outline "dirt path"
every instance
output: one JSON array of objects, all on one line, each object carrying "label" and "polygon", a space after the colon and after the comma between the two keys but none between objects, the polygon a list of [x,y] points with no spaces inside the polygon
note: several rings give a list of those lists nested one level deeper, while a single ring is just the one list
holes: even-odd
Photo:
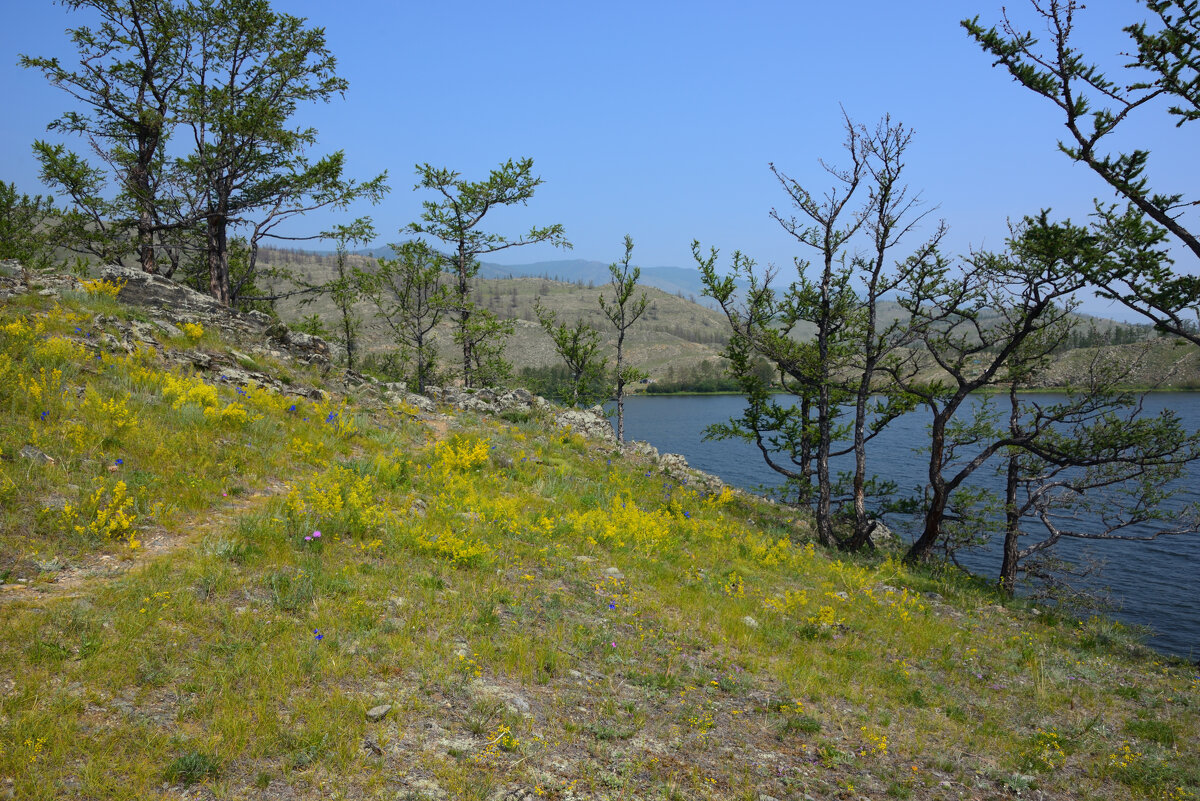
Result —
[{"label": "dirt path", "polygon": [[271,498],[284,494],[291,485],[277,480],[271,480],[251,494],[234,498],[216,507],[200,510],[180,521],[170,529],[159,526],[138,533],[142,544],[136,549],[125,549],[116,553],[95,553],[82,556],[82,563],[54,572],[42,573],[35,581],[0,585],[0,606],[17,601],[33,601],[81,596],[89,586],[97,582],[110,580],[154,559],[203,541],[208,535],[229,530],[236,519],[262,506]]}]

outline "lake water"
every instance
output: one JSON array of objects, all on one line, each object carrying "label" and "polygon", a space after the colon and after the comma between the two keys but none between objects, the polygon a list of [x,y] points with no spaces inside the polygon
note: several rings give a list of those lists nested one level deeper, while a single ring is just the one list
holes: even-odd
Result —
[{"label": "lake water", "polygon": [[[1090,556],[1106,562],[1101,576],[1078,582],[1093,589],[1108,588],[1120,608],[1112,615],[1123,622],[1149,627],[1155,633],[1148,644],[1161,651],[1194,660],[1200,657],[1200,535],[1184,535],[1147,542],[1075,541],[1061,543],[1057,552],[1071,561]],[[782,484],[780,477],[766,465],[755,445],[739,441],[702,441],[704,427],[739,414],[745,405],[739,396],[636,396],[626,399],[625,437],[648,441],[662,452],[681,453],[693,467],[719,476],[728,484],[750,490]],[[927,467],[926,455],[917,451],[927,440],[927,414],[915,413],[896,421],[868,447],[868,469],[897,483],[903,492],[924,484]],[[1200,428],[1200,393],[1154,393],[1147,398],[1145,412],[1152,415],[1165,408],[1176,410],[1189,430]],[[992,547],[960,556],[960,561],[975,573],[993,579],[998,575],[1000,555],[998,542]],[[1172,503],[1178,507],[1200,500],[1200,465],[1193,465],[1183,493]],[[977,480],[996,490],[1003,487],[991,464],[977,470]],[[840,469],[851,469],[849,461]]]}]

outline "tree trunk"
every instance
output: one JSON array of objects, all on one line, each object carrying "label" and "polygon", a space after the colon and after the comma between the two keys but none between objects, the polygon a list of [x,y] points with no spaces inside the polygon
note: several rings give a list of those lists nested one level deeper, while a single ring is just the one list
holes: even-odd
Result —
[{"label": "tree trunk", "polygon": [[210,294],[222,304],[228,306],[231,302],[230,286],[228,262],[227,219],[223,213],[218,212],[209,216],[206,227],[207,237],[207,256],[210,285]]},{"label": "tree trunk", "polygon": [[[1012,453],[1008,458],[1006,474],[1005,513],[1006,517],[1003,556],[999,579],[999,590],[1010,597],[1014,594],[1019,553],[1020,520],[1021,516],[1017,501],[1020,465],[1018,454]],[[1015,382],[1010,387],[1010,432],[1015,438],[1019,433],[1020,409]]]},{"label": "tree trunk", "polygon": [[818,406],[818,443],[817,460],[818,498],[816,517],[818,540],[824,547],[834,547],[836,543],[832,532],[831,503],[832,491],[829,468],[829,458],[831,446],[831,392],[827,381],[823,381],[819,391]]},{"label": "tree trunk", "polygon": [[151,213],[147,210],[142,210],[139,218],[137,236],[139,251],[139,260],[142,271],[153,275],[158,272],[155,260],[153,221]]},{"label": "tree trunk", "polygon": [[1020,516],[1017,506],[1017,497],[1019,465],[1017,455],[1009,455],[1006,478],[1006,521],[1002,563],[999,578],[999,588],[1002,593],[1010,597],[1014,594],[1019,556]]},{"label": "tree trunk", "polygon": [[624,443],[624,418],[623,414],[624,406],[623,348],[624,328],[618,328],[616,370],[617,429],[617,443]]},{"label": "tree trunk", "polygon": [[910,563],[927,561],[940,535],[942,523],[948,503],[949,491],[942,475],[945,437],[945,428],[951,412],[945,409],[935,416],[931,428],[929,478],[932,496],[925,517],[925,525],[922,534],[910,547],[903,559]]},{"label": "tree trunk", "polygon": [[473,385],[473,373],[472,366],[474,353],[468,327],[471,314],[470,303],[470,290],[465,253],[460,250],[458,261],[458,282],[457,286],[459,326],[463,360],[463,375],[464,387],[469,388]]}]

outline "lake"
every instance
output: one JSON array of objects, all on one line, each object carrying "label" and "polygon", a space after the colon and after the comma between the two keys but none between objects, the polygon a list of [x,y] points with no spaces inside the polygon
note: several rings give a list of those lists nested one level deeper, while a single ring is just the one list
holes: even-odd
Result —
[{"label": "lake", "polygon": [[[1108,588],[1120,608],[1111,615],[1122,622],[1149,627],[1154,633],[1148,644],[1161,651],[1194,660],[1200,658],[1200,535],[1184,535],[1147,542],[1073,541],[1061,543],[1057,552],[1073,562],[1089,556],[1106,562],[1102,575],[1077,582],[1093,590]],[[647,440],[661,452],[681,453],[694,468],[717,475],[727,483],[748,490],[781,485],[780,477],[767,467],[755,445],[738,441],[702,441],[704,427],[739,414],[745,405],[739,396],[634,396],[626,399],[626,439]],[[927,414],[917,412],[898,419],[868,447],[868,469],[898,484],[902,492],[924,484],[928,460],[916,450],[927,442]],[[1155,414],[1166,407],[1177,412],[1188,430],[1200,429],[1200,393],[1152,393],[1145,402],[1145,414]],[[1000,567],[999,542],[988,548],[960,555],[960,561],[975,573],[994,580]],[[1200,500],[1200,464],[1191,466],[1186,488],[1174,502],[1179,507]],[[990,464],[976,472],[976,479],[989,488],[1002,489],[999,476]],[[891,525],[900,534],[902,525]],[[840,469],[851,469],[849,461]],[[904,522],[890,519],[889,525]]]}]

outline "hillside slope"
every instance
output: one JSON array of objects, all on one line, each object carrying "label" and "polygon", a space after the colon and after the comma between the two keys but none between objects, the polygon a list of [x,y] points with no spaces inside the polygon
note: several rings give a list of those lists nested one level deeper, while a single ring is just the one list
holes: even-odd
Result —
[{"label": "hillside slope", "polygon": [[[603,318],[597,300],[604,287],[582,281],[566,282],[537,277],[477,279],[474,283],[474,299],[504,319],[516,320],[516,333],[507,345],[506,358],[518,367],[544,367],[560,363],[549,336],[537,325],[534,305],[537,301],[569,323],[583,316],[603,332],[605,347],[611,352],[615,346],[610,324]],[[644,287],[649,303],[646,315],[631,329],[627,343],[632,364],[661,379],[668,368],[688,369],[706,360],[717,361],[730,328],[722,313],[653,287]],[[332,276],[332,257],[300,252],[263,250],[264,265],[287,268],[308,283],[322,283]],[[354,308],[363,323],[363,353],[385,353],[396,348],[386,328],[375,318],[375,308],[364,301]],[[281,318],[293,324],[311,314],[318,314],[328,329],[335,328],[337,317],[332,303],[326,298],[318,298],[302,306],[298,298],[281,301],[277,306]],[[436,333],[442,364],[452,366],[461,355],[452,342],[450,323],[443,324]],[[372,263],[363,256],[349,256],[358,267],[369,268]]]},{"label": "hillside slope", "polygon": [[1193,665],[1153,658],[1117,625],[1097,620],[1079,626],[1049,613],[1010,606],[952,572],[910,571],[885,553],[852,561],[815,549],[792,511],[692,479],[677,463],[569,432],[555,409],[531,400],[496,417],[427,404],[331,369],[319,343],[183,295],[179,305],[132,307],[117,299],[147,299],[135,286],[57,278],[26,291],[0,266],[0,653],[0,796],[21,799],[809,799],[1194,798],[1200,787],[1200,680]]}]

